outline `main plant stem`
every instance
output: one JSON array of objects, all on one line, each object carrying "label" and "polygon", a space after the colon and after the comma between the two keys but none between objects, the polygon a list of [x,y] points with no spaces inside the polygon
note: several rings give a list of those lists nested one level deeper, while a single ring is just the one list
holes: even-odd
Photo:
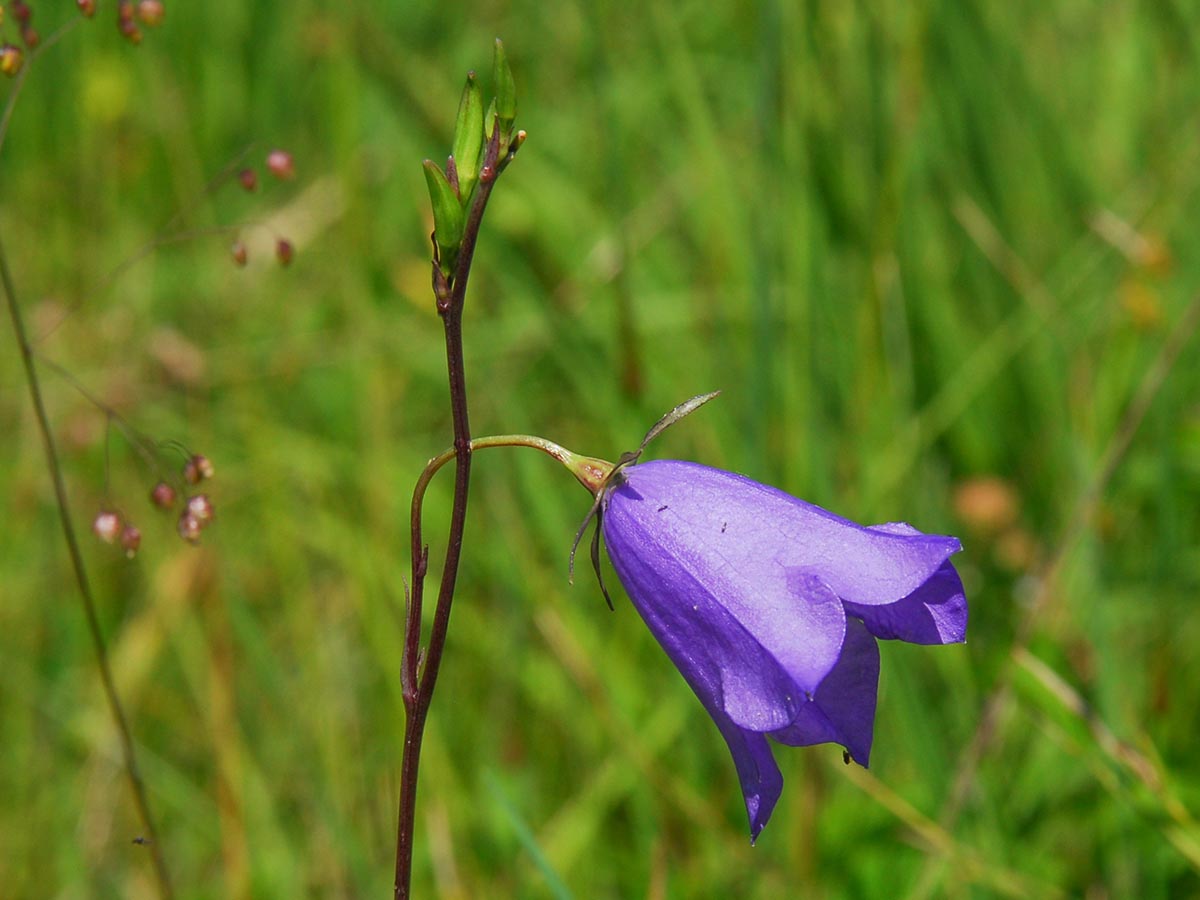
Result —
[{"label": "main plant stem", "polygon": [[409,900],[414,839],[415,805],[420,754],[427,717],[443,654],[460,559],[466,519],[471,462],[471,443],[463,350],[462,314],[471,265],[484,212],[498,174],[512,157],[511,151],[499,166],[499,131],[491,136],[477,187],[467,217],[455,267],[448,280],[434,262],[434,288],[438,310],[444,326],[455,457],[455,484],[446,553],[428,646],[423,652],[420,645],[425,577],[429,552],[422,539],[419,507],[415,511],[411,526],[412,577],[401,668],[402,690],[406,714],[400,787],[394,891],[395,900]]},{"label": "main plant stem", "polygon": [[173,891],[138,763],[129,725],[114,681],[94,598],[73,524],[60,462],[46,411],[34,357],[16,295],[13,279],[2,244],[0,244],[0,278],[23,363],[32,406],[42,441],[48,470],[51,476],[62,527],[100,674],[103,690],[119,735],[124,767],[131,786],[136,807],[145,833],[141,842],[149,845],[161,896],[167,900],[173,897]]}]

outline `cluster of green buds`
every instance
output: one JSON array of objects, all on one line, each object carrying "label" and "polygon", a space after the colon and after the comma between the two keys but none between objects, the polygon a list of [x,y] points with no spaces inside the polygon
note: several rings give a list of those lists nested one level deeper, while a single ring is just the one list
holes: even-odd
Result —
[{"label": "cluster of green buds", "polygon": [[512,131],[517,109],[515,82],[501,40],[496,39],[494,55],[494,96],[485,111],[482,93],[475,72],[468,73],[458,112],[452,150],[444,170],[431,160],[425,160],[423,165],[431,199],[435,228],[433,237],[436,261],[443,276],[451,279],[463,239],[469,209],[478,184],[489,184],[513,156],[526,137],[523,131]]}]

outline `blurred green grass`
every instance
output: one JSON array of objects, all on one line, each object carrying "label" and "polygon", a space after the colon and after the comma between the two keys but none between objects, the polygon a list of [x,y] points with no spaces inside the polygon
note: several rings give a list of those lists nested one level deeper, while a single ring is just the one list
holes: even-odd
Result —
[{"label": "blurred green grass", "polygon": [[[478,456],[458,603],[426,747],[418,819],[418,897],[1187,896],[1200,892],[1195,709],[1200,702],[1200,368],[1182,327],[1200,289],[1199,14],[1181,2],[643,4],[241,3],[169,4],[166,23],[135,50],[118,40],[109,12],[72,30],[32,68],[0,157],[0,228],[35,333],[84,301],[38,348],[152,436],[180,440],[215,459],[218,520],[199,550],[183,546],[143,499],[153,479],[115,436],[107,491],[146,532],[135,563],[87,543],[108,639],[182,897],[380,896],[389,889],[402,715],[398,676],[408,494],[422,464],[450,442],[440,328],[428,294],[428,213],[419,161],[445,153],[464,71],[489,71],[491,38],[503,35],[517,76],[526,146],[497,189],[478,256],[466,317],[474,432],[531,431],[612,459],[679,399],[719,387],[724,397],[661,439],[653,452],[736,469],[863,521],[900,520],[962,536],[973,623],[965,648],[885,647],[873,769],[844,768],[836,747],[779,751],[785,798],[752,849],[731,763],[715,729],[626,603],[610,615],[591,583],[565,584],[566,549],[589,499],[546,459],[518,453]],[[16,353],[0,354],[0,736],[0,883],[11,897],[154,897],[154,890],[63,548]],[[105,498],[104,415],[44,369],[79,527]],[[269,263],[269,229],[248,229],[253,262],[241,271],[226,259],[227,234],[160,248],[109,284],[108,275],[184,208],[191,228],[268,221],[299,245],[290,270]],[[204,183],[251,143],[253,161],[277,144],[294,151],[301,177],[247,196],[230,186],[195,206]],[[435,564],[447,518],[449,478],[426,503]],[[43,35],[75,13],[33,4]]]}]

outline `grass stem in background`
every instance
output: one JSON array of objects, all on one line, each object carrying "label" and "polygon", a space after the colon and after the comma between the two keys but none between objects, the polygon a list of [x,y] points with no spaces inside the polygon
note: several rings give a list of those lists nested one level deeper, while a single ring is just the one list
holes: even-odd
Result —
[{"label": "grass stem in background", "polygon": [[106,699],[120,739],[123,766],[129,780],[138,814],[145,832],[138,841],[149,848],[161,897],[166,899],[175,896],[144,783],[140,771],[130,727],[115,684],[93,594],[72,520],[61,465],[46,411],[33,353],[17,298],[13,278],[3,246],[0,241],[0,273],[6,302],[21,355],[32,407],[42,442],[65,540],[72,565]]}]

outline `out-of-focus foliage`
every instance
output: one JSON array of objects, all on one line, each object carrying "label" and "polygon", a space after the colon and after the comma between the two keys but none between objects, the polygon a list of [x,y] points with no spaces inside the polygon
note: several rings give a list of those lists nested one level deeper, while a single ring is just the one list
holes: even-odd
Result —
[{"label": "out-of-focus foliage", "polygon": [[[751,849],[736,779],[719,735],[626,602],[610,613],[591,583],[566,584],[566,551],[590,498],[548,460],[522,451],[478,455],[459,597],[423,759],[415,885],[418,897],[702,898],[1016,896],[1168,897],[1200,893],[1200,778],[1194,749],[1200,692],[1200,367],[1186,327],[1200,289],[1200,14],[1185,3],[838,2],[478,3],[168,2],[163,23],[134,48],[117,35],[107,3],[32,63],[0,157],[0,228],[32,330],[39,335],[75,309],[37,348],[154,437],[178,439],[214,460],[216,521],[191,548],[146,498],[156,479],[114,435],[107,493],[143,531],[136,562],[97,541],[86,546],[115,666],[181,897],[378,897],[389,891],[402,715],[399,660],[408,495],[422,464],[450,442],[442,340],[429,289],[430,216],[420,160],[447,154],[466,70],[488,82],[493,37],[504,37],[529,140],[495,191],[469,292],[465,336],[474,432],[535,431],[583,453],[615,458],[677,401],[719,387],[723,397],[660,439],[651,452],[734,469],[862,521],[908,520],[924,531],[960,533],[973,618],[967,646],[916,651],[886,644],[872,770],[845,767],[835,747],[780,751],[786,790],[769,828]],[[0,873],[5,897],[155,895],[68,565],[14,344],[0,356]],[[105,419],[69,383],[42,367],[79,527],[105,502]],[[252,141],[248,164],[280,145],[295,155],[296,180],[195,198]],[[179,210],[195,232],[246,219],[247,266],[232,263],[227,232],[161,247],[109,280],[114,267],[166,232]],[[426,503],[434,564],[447,520],[448,478]],[[76,16],[72,4],[34,3],[42,38]],[[278,237],[296,248],[289,269],[273,260]]]}]

